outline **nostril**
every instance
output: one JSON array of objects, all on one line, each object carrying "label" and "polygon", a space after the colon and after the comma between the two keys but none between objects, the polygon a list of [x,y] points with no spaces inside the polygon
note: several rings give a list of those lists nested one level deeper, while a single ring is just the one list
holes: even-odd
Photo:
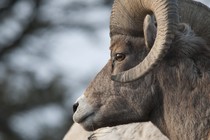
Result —
[{"label": "nostril", "polygon": [[77,104],[76,102],[73,106],[73,112],[77,112],[76,111],[79,105],[78,101]]}]

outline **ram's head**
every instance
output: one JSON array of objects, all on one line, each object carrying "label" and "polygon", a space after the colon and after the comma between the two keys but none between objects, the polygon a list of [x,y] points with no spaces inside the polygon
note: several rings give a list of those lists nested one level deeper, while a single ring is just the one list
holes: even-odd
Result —
[{"label": "ram's head", "polygon": [[[111,44],[110,48],[111,52],[111,57],[107,64],[90,84],[83,96],[80,97],[74,106],[75,113],[73,117],[75,122],[80,123],[87,130],[93,130],[101,127],[110,126],[135,122],[151,121],[151,116],[159,114],[155,110],[156,107],[163,104],[162,94],[157,79],[157,75],[158,67],[157,67],[166,55],[171,46],[176,45],[174,38],[177,34],[185,35],[185,29],[191,31],[190,27],[184,24],[180,24],[180,21],[188,23],[192,26],[194,31],[207,40],[210,40],[210,35],[209,30],[201,30],[202,25],[192,24],[200,19],[194,14],[197,8],[202,14],[210,16],[207,8],[205,11],[205,6],[190,0],[181,0],[178,2],[175,0],[115,0],[112,11],[110,25],[110,30]],[[209,22],[203,22],[204,27],[208,23],[209,27]],[[184,9],[189,10],[184,14]],[[202,13],[201,9],[204,9]]]}]

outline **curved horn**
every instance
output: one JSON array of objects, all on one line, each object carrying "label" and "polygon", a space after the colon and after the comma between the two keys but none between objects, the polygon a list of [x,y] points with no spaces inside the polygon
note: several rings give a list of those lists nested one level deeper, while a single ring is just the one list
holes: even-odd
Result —
[{"label": "curved horn", "polygon": [[210,44],[210,8],[203,4],[202,3],[190,0],[180,0],[179,2],[179,6],[180,22],[181,22],[189,24],[196,34],[206,40],[209,46]]},{"label": "curved horn", "polygon": [[142,62],[135,67],[126,71],[120,73],[116,75],[112,75],[112,79],[116,81],[123,82],[128,82],[136,80],[147,73],[149,71],[164,57],[167,51],[170,47],[170,45],[174,37],[174,33],[177,27],[178,21],[178,9],[176,0],[115,0],[111,17],[110,28],[110,35],[112,36],[116,34],[122,34],[134,36],[139,36],[143,31],[143,22],[146,15],[153,13],[156,18],[158,27],[157,28],[157,36],[155,40],[154,44],[151,50]]}]

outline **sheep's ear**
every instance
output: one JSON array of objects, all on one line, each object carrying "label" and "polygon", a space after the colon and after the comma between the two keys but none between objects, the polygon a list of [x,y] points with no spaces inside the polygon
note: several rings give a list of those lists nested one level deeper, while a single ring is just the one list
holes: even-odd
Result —
[{"label": "sheep's ear", "polygon": [[149,15],[147,15],[144,20],[144,28],[143,26],[144,31],[144,35],[146,47],[149,49],[151,49],[154,43],[156,37],[157,29],[155,24],[155,20],[153,16]]}]

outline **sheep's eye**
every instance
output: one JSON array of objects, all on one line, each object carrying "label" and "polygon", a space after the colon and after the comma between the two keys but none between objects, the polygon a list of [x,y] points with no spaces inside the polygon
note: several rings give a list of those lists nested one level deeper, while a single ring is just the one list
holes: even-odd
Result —
[{"label": "sheep's eye", "polygon": [[115,60],[117,61],[121,61],[125,59],[126,55],[125,57],[125,54],[121,53],[117,53],[115,56]]}]

